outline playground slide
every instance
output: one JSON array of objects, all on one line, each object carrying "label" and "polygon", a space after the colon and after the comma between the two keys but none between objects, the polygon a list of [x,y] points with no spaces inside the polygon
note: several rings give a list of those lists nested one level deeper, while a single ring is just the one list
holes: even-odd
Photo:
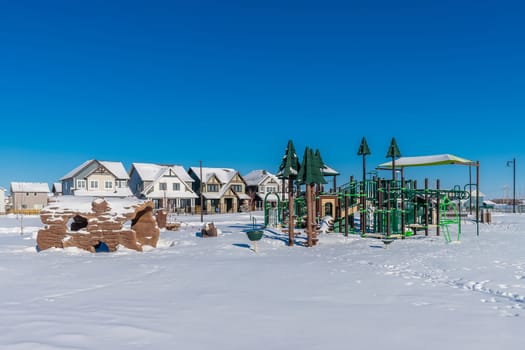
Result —
[{"label": "playground slide", "polygon": [[344,218],[354,214],[359,211],[359,204],[356,204],[347,208],[346,209],[346,213],[342,213],[341,218]]}]

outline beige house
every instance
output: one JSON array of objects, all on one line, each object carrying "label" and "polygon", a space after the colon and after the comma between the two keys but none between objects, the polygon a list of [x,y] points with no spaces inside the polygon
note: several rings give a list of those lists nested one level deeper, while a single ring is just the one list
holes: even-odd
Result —
[{"label": "beige house", "polygon": [[[247,194],[250,196],[251,210],[262,210],[265,198],[267,202],[275,203],[279,200],[287,199],[287,188],[285,188],[285,194],[283,199],[283,181],[279,179],[273,174],[265,170],[255,170],[243,176],[247,186]],[[288,182],[287,180],[284,183],[286,187]]]},{"label": "beige house", "polygon": [[121,162],[116,162],[92,160],[88,160],[70,172],[60,179],[62,186],[62,195],[106,197],[126,197],[133,196],[128,186],[129,176]]},{"label": "beige house", "polygon": [[190,167],[189,174],[194,180],[194,190],[198,196],[202,193],[203,203],[198,202],[206,213],[234,213],[249,209],[249,202],[250,198],[246,193],[246,184],[239,172],[234,169],[226,168],[202,168],[202,181],[201,178],[201,167]]},{"label": "beige house", "polygon": [[38,213],[42,208],[48,204],[49,191],[49,187],[47,183],[19,182],[11,182],[10,186],[11,198],[12,212],[17,213]]},{"label": "beige house", "polygon": [[180,213],[193,213],[195,209],[195,201],[198,197],[192,188],[194,180],[191,178],[183,167],[179,165],[163,165],[147,163],[133,163],[130,172],[130,180],[129,184],[131,190],[137,198],[152,200],[154,204],[154,209],[164,208],[171,213],[175,212]]}]

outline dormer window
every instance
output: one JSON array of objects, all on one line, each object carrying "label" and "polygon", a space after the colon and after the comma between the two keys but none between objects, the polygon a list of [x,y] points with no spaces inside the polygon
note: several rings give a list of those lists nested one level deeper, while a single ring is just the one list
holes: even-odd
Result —
[{"label": "dormer window", "polygon": [[219,185],[217,184],[208,184],[207,187],[207,192],[219,192]]}]

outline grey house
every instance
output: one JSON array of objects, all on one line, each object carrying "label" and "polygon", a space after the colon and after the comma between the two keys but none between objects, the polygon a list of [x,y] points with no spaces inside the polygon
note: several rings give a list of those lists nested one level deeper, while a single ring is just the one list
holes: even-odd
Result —
[{"label": "grey house", "polygon": [[124,197],[133,196],[128,186],[129,176],[121,162],[116,162],[92,160],[88,160],[61,178],[62,190],[62,195],[88,196],[107,197]]}]

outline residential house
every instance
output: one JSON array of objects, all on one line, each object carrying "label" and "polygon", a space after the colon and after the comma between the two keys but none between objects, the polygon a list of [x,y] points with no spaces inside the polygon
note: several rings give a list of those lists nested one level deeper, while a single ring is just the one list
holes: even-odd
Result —
[{"label": "residential house", "polygon": [[[193,190],[200,196],[202,191],[203,203],[200,203],[200,197],[198,202],[203,211],[209,213],[234,213],[244,210],[248,210],[250,197],[245,193],[246,189],[246,184],[239,172],[233,169],[225,168],[209,168],[191,167],[188,174],[195,180]],[[201,168],[202,170],[202,181],[201,178]]]},{"label": "residential house", "polygon": [[[283,182],[280,180],[273,174],[265,170],[254,170],[242,177],[246,181],[247,193],[250,198],[250,204],[251,210],[262,210],[264,201],[264,200],[275,205],[278,200],[283,200]],[[285,187],[287,183],[285,180]],[[287,198],[287,193],[285,195]]]},{"label": "residential house", "polygon": [[42,208],[48,204],[49,188],[48,184],[40,182],[35,183],[31,182],[11,182],[10,187],[11,197],[12,211],[16,213],[38,213]]},{"label": "residential house", "polygon": [[62,194],[62,183],[58,182],[54,183],[53,182],[52,190],[51,190],[54,196],[61,196]]},{"label": "residential house", "polygon": [[68,173],[60,179],[62,186],[62,191],[63,195],[87,196],[108,197],[124,197],[133,196],[128,186],[129,176],[121,162],[116,162],[92,160],[88,160]]},{"label": "residential house", "polygon": [[129,186],[134,195],[140,199],[149,199],[153,201],[156,209],[165,208],[168,212],[187,213],[194,213],[195,205],[195,201],[198,197],[192,188],[194,180],[191,178],[183,167],[178,165],[164,165],[145,163],[133,163],[129,173],[130,179]]},{"label": "residential house", "polygon": [[0,187],[0,214],[5,214],[6,212],[6,199],[5,195],[6,189],[5,189],[2,187]]}]

